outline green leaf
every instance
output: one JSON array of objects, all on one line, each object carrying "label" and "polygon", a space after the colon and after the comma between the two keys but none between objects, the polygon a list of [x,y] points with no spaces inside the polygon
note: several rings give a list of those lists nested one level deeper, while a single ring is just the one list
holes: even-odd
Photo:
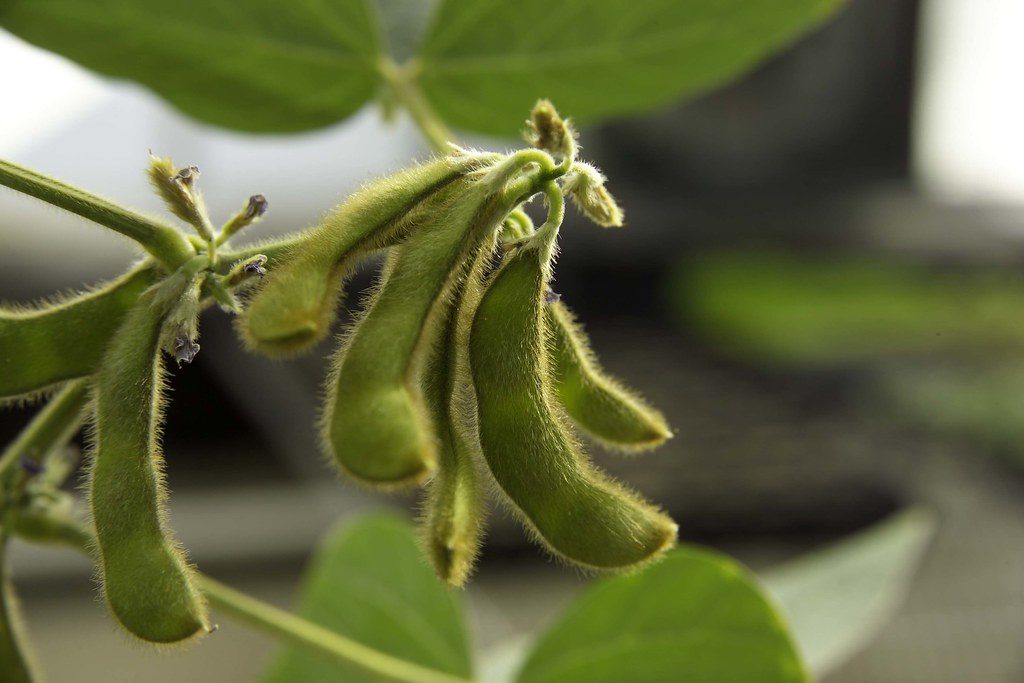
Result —
[{"label": "green leaf", "polygon": [[932,535],[935,526],[931,515],[919,509],[911,509],[895,515],[866,531],[771,570],[764,577],[767,587],[780,601],[810,669],[817,675],[825,674],[865,645],[889,620],[902,600],[910,580]]},{"label": "green leaf", "polygon": [[808,680],[787,629],[770,602],[765,598],[753,577],[735,562],[715,552],[693,548],[680,548],[669,553],[662,561],[637,574],[616,577],[600,582],[575,602],[565,615],[539,641],[516,680],[520,683],[662,683],[669,681],[788,683]]},{"label": "green leaf", "polygon": [[[459,603],[435,576],[425,562],[410,525],[393,514],[379,514],[340,528],[327,538],[306,577],[298,612],[302,616],[333,631],[391,655],[443,672],[468,678],[472,669],[470,650]],[[325,681],[343,680],[347,683],[366,683],[379,681],[356,669],[343,672],[336,665],[302,650],[287,647],[264,679],[264,683],[321,683]]]},{"label": "green leaf", "polygon": [[487,133],[513,135],[521,129],[525,113],[543,96],[579,123],[590,124],[615,116],[640,112],[716,87],[744,73],[764,58],[780,50],[802,32],[825,19],[842,4],[842,0],[639,0],[626,2],[583,0],[443,0],[420,50],[421,80],[427,97],[448,124]]},{"label": "green leaf", "polygon": [[0,4],[0,25],[25,40],[62,55],[105,75],[139,81],[193,117],[221,126],[253,132],[297,131],[325,126],[351,115],[374,95],[380,37],[374,13],[367,0],[306,0],[299,2],[278,2],[274,0],[177,0],[173,2],[158,0],[7,0]]}]

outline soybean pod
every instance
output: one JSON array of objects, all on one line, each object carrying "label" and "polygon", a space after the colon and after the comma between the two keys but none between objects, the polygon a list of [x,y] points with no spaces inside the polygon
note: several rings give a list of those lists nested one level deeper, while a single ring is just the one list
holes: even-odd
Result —
[{"label": "soybean pod", "polygon": [[[544,225],[538,233],[516,249],[494,275],[477,309],[470,332],[469,353],[477,402],[479,436],[485,460],[499,487],[550,551],[570,561],[594,568],[626,567],[656,557],[674,543],[677,527],[668,516],[597,471],[589,462],[561,418],[550,382],[545,296],[550,276],[550,263],[555,225]],[[548,194],[553,205],[562,198]]]},{"label": "soybean pod", "polygon": [[663,416],[604,372],[590,348],[586,335],[569,310],[561,301],[549,303],[545,310],[545,322],[550,334],[550,365],[554,390],[559,402],[578,427],[609,448],[630,451],[640,450],[656,446],[672,436],[671,432]]},{"label": "soybean pod", "polygon": [[355,265],[373,251],[399,242],[411,228],[406,215],[418,205],[462,177],[489,162],[489,157],[465,156],[442,157],[370,183],[328,214],[316,228],[296,242],[279,266],[269,271],[264,283],[252,297],[239,321],[239,333],[251,349],[273,356],[288,356],[302,351],[325,338],[334,319],[345,278]]},{"label": "soybean pod", "polygon": [[117,329],[128,310],[146,288],[156,281],[155,266],[143,264],[114,281],[72,298],[36,308],[0,308],[0,399],[19,396],[42,390],[59,382],[89,375],[95,371],[108,341]]},{"label": "soybean pod", "polygon": [[472,394],[465,343],[471,321],[482,292],[482,276],[493,254],[494,244],[490,243],[481,250],[456,295],[458,304],[449,309],[423,378],[424,392],[430,407],[438,445],[438,469],[429,483],[421,529],[427,554],[440,578],[454,587],[462,586],[472,572],[483,537],[486,513],[484,485],[476,462],[482,458],[476,433]]},{"label": "soybean pod", "polygon": [[168,528],[165,507],[167,497],[158,438],[163,417],[165,378],[160,340],[163,322],[179,298],[193,287],[193,281],[187,274],[177,273],[161,285],[147,290],[125,318],[109,345],[94,384],[95,410],[89,491],[104,593],[113,612],[125,629],[144,640],[166,644],[186,639],[207,628],[206,607],[195,584],[192,571]]},{"label": "soybean pod", "polygon": [[455,183],[409,214],[410,237],[392,249],[375,294],[337,352],[329,378],[322,433],[329,451],[344,471],[366,484],[403,485],[420,481],[434,469],[437,457],[434,439],[418,381],[424,358],[450,304],[454,285],[463,277],[470,261],[488,232],[496,232],[498,224],[511,207],[503,195],[490,193],[485,185],[469,178]]},{"label": "soybean pod", "polygon": [[[579,428],[610,449],[632,452],[657,446],[672,435],[664,416],[605,372],[591,349],[585,332],[566,305],[560,301],[548,302],[545,312],[550,340],[549,346],[551,378],[558,401]],[[528,216],[520,212],[513,212],[503,229],[503,235],[512,240],[521,239],[533,233],[533,227]]]}]

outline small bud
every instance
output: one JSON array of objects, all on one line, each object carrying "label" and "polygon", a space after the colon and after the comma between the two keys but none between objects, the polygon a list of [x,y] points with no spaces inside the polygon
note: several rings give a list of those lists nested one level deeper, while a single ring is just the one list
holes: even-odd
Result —
[{"label": "small bud", "polygon": [[244,207],[238,212],[226,223],[222,229],[219,241],[224,241],[244,228],[258,221],[267,211],[269,207],[269,203],[263,194],[255,194],[250,197]]},{"label": "small bud", "polygon": [[243,267],[243,272],[250,274],[255,274],[261,278],[266,275],[266,271],[263,267],[263,263],[266,261],[265,257],[261,260],[256,260],[245,263]]},{"label": "small bud", "polygon": [[201,347],[186,334],[183,327],[180,335],[175,339],[174,356],[179,368],[183,362],[190,364],[198,353]]},{"label": "small bud", "polygon": [[268,259],[266,255],[258,254],[256,256],[243,260],[237,262],[223,279],[224,286],[230,288],[245,284],[257,278],[262,279],[267,273],[265,266]]},{"label": "small bud", "polygon": [[612,196],[604,187],[605,177],[595,168],[583,162],[576,162],[562,184],[563,193],[570,198],[580,211],[592,221],[603,227],[621,227],[623,223],[623,213]]},{"label": "small bud", "polygon": [[214,235],[201,194],[194,185],[200,173],[198,166],[189,166],[177,170],[169,158],[151,157],[150,165],[148,173],[151,184],[157,193],[163,200],[168,209],[177,217],[193,226],[198,234],[206,241],[213,241]]},{"label": "small bud", "polygon": [[22,455],[19,461],[21,469],[27,474],[32,477],[41,475],[46,469],[39,463],[33,460],[26,455]]},{"label": "small bud", "polygon": [[255,194],[249,198],[247,206],[245,210],[245,216],[251,220],[259,218],[266,214],[269,206],[268,202],[263,194]]},{"label": "small bud", "polygon": [[200,169],[195,164],[181,169],[170,179],[179,183],[184,186],[190,193],[194,185],[200,174]]},{"label": "small bud", "polygon": [[550,101],[541,98],[534,107],[523,134],[526,141],[533,146],[551,153],[565,157],[574,157],[577,145],[575,132],[568,121],[561,118]]},{"label": "small bud", "polygon": [[[171,288],[168,293],[167,313],[161,325],[159,346],[176,360],[179,367],[183,362],[190,363],[199,351],[199,346],[195,343],[199,336],[198,319],[202,306],[200,302],[210,290],[210,286],[214,279],[198,273],[184,289]],[[177,300],[173,300],[173,295],[180,291]]]}]

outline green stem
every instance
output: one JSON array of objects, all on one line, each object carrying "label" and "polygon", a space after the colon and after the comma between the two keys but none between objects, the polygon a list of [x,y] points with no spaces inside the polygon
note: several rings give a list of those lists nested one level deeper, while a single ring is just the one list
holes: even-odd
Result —
[{"label": "green stem", "polygon": [[88,383],[86,379],[78,379],[68,382],[35,416],[3,453],[0,457],[0,486],[6,483],[23,456],[37,463],[46,453],[68,441],[81,426],[84,410],[88,400]]},{"label": "green stem", "polygon": [[564,198],[561,190],[555,182],[549,180],[544,183],[542,189],[547,199],[549,208],[546,220],[529,239],[540,243],[553,244],[564,218],[565,208]]},{"label": "green stem", "polygon": [[378,69],[384,80],[391,89],[396,99],[408,112],[426,139],[437,152],[445,152],[449,141],[455,140],[453,134],[427,100],[417,82],[416,75],[418,68],[416,62],[411,62],[403,67],[396,64],[389,58],[383,57],[378,64]]},{"label": "green stem", "polygon": [[[240,622],[280,640],[320,655],[339,664],[370,673],[384,681],[395,683],[472,683],[469,680],[432,669],[392,656],[331,631],[307,620],[256,599],[197,572],[200,588],[212,606]],[[80,522],[57,516],[49,516],[46,528],[51,539],[88,554],[95,543],[94,535]]]},{"label": "green stem", "polygon": [[158,222],[77,188],[0,159],[0,184],[64,209],[111,229],[136,241],[167,268],[172,271],[193,255],[194,251],[181,232],[170,226]]},{"label": "green stem", "polygon": [[34,671],[35,667],[29,652],[23,621],[20,616],[13,585],[10,580],[10,574],[6,554],[14,508],[10,508],[4,516],[0,529],[0,675],[10,683],[30,683],[38,678]]},{"label": "green stem", "polygon": [[340,664],[357,668],[396,683],[469,683],[465,679],[424,667],[386,654],[340,635],[304,619],[250,597],[206,576],[200,575],[200,586],[212,606],[242,622],[293,645],[318,653]]}]

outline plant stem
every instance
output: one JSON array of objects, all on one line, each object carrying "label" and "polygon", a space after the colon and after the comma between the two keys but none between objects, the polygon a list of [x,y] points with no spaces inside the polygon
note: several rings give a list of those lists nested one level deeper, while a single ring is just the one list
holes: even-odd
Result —
[{"label": "plant stem", "polygon": [[136,241],[169,270],[174,270],[195,253],[181,232],[171,226],[161,223],[82,190],[0,159],[0,184],[81,216],[113,230]]},{"label": "plant stem", "polygon": [[378,62],[378,69],[385,81],[390,87],[397,101],[407,110],[425,138],[437,152],[445,152],[448,142],[454,140],[454,136],[423,94],[416,79],[417,66],[414,61],[402,66],[397,65],[390,58],[384,57]]},{"label": "plant stem", "polygon": [[[373,674],[382,680],[394,683],[472,683],[466,679],[432,669],[392,656],[331,631],[319,625],[256,599],[211,578],[197,572],[199,586],[212,606],[240,622],[275,638],[317,654],[339,664]],[[95,544],[94,534],[79,521],[52,515],[47,518],[45,527],[51,540],[65,544],[87,554]],[[35,541],[39,538],[28,538]]]},{"label": "plant stem", "polygon": [[355,667],[397,683],[469,683],[465,679],[421,666],[386,654],[340,635],[295,615],[257,600],[206,576],[200,575],[200,586],[212,606],[255,628],[271,634],[281,640],[317,653],[343,665]]},{"label": "plant stem", "polygon": [[88,400],[88,387],[86,379],[77,379],[69,382],[40,410],[7,448],[0,457],[0,489],[4,489],[11,472],[18,464],[23,456],[37,463],[45,454],[54,448],[67,442],[81,426],[83,413]]}]

